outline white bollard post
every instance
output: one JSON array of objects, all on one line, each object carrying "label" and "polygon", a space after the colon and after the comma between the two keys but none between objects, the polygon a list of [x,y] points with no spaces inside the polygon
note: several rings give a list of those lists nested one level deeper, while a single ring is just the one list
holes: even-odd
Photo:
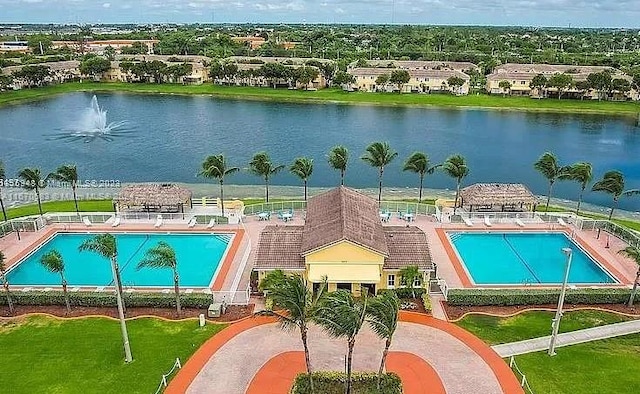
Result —
[{"label": "white bollard post", "polygon": [[199,327],[204,327],[206,323],[205,316],[204,314],[200,314],[199,317]]}]

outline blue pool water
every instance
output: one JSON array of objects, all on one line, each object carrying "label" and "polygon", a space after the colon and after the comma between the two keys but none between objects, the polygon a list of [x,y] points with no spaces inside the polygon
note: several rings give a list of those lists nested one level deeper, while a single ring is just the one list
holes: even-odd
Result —
[{"label": "blue pool water", "polygon": [[[165,241],[173,247],[176,253],[181,287],[201,287],[208,286],[216,272],[232,236],[225,234],[175,234],[115,234],[118,251],[118,262],[120,266],[123,286],[152,286],[173,287],[173,277],[171,269],[136,268],[139,261],[143,259],[145,252],[160,241]],[[78,252],[78,246],[95,234],[57,234],[8,272],[8,280],[13,285],[43,285],[60,286],[60,276],[46,271],[40,263],[40,259],[43,254],[54,249],[60,251],[65,264],[65,275],[69,286],[113,286],[110,261],[92,252]]]},{"label": "blue pool water", "polygon": [[561,252],[562,248],[571,248],[573,251],[571,268],[569,276],[569,284],[603,284],[616,282],[601,266],[594,261],[577,245],[563,233],[452,233],[448,235],[475,284],[488,285],[506,284],[510,285],[525,284],[562,284],[566,262],[566,256]]}]

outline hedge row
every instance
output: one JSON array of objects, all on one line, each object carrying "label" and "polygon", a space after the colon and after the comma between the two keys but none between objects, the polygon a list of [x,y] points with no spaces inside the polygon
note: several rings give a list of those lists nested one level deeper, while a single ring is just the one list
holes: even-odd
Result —
[{"label": "hedge row", "polygon": [[[367,373],[355,372],[352,375],[352,394],[402,394],[402,384],[398,375],[394,373],[387,373],[383,374],[381,382],[381,389],[377,391],[377,374],[370,372]],[[314,390],[316,393],[329,394],[343,394],[346,380],[346,374],[342,372],[322,371],[312,373],[314,384]],[[301,373],[296,378],[291,393],[294,394],[307,394],[311,392],[309,385],[308,373]]]},{"label": "hedge row", "polygon": [[378,294],[391,291],[396,293],[397,297],[401,299],[412,299],[415,293],[416,298],[420,298],[426,293],[426,289],[421,287],[417,287],[413,289],[413,291],[409,288],[382,289],[378,291]]},{"label": "hedge row", "polygon": [[[135,307],[175,308],[175,297],[174,293],[124,293],[123,298],[126,306]],[[35,291],[28,292],[11,292],[12,301],[18,305],[36,305],[40,306],[59,305],[64,305],[64,296],[62,291],[51,291],[47,292]],[[68,292],[71,306],[90,307],[116,307],[117,305],[115,294],[111,292],[97,293],[99,292]],[[198,293],[191,294],[181,294],[181,306],[187,308],[207,308],[212,301],[212,296],[208,294]],[[7,305],[7,300],[4,293],[0,293],[0,305]]]},{"label": "hedge row", "polygon": [[[449,305],[460,306],[503,306],[524,305],[557,304],[560,293],[560,289],[451,289],[448,294],[447,301]],[[570,304],[622,304],[627,302],[632,290],[625,288],[582,288],[580,289],[567,289],[565,303]],[[635,296],[635,301],[640,301],[640,292]]]}]

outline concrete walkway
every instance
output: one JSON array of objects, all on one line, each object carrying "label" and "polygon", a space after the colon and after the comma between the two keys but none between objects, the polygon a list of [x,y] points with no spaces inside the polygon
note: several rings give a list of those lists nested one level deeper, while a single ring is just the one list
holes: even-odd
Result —
[{"label": "concrete walkway", "polygon": [[[556,346],[560,347],[604,339],[636,333],[640,333],[640,320],[623,322],[564,333],[559,334],[557,339]],[[503,358],[523,354],[548,350],[551,336],[543,337],[492,346],[493,350]]]}]

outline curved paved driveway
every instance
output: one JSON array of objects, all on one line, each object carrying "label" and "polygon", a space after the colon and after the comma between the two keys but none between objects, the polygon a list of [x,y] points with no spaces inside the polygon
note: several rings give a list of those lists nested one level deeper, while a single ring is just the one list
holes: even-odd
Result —
[{"label": "curved paved driveway", "polygon": [[[448,394],[481,393],[485,394],[516,393],[522,392],[506,364],[488,347],[472,336],[459,340],[460,329],[448,323],[441,322],[425,317],[408,319],[424,323],[400,322],[390,351],[411,353],[423,359],[436,371]],[[203,355],[196,353],[170,385],[166,393],[179,392],[217,394],[245,393],[252,379],[269,360],[282,353],[303,350],[297,331],[284,332],[274,323],[267,323],[243,330],[218,345],[203,360]],[[346,341],[331,339],[316,326],[310,328],[309,343],[313,367],[317,370],[343,370]],[[377,371],[383,344],[369,328],[365,326],[359,335],[354,351],[353,368],[359,371]],[[218,341],[225,330],[211,339]]]}]

